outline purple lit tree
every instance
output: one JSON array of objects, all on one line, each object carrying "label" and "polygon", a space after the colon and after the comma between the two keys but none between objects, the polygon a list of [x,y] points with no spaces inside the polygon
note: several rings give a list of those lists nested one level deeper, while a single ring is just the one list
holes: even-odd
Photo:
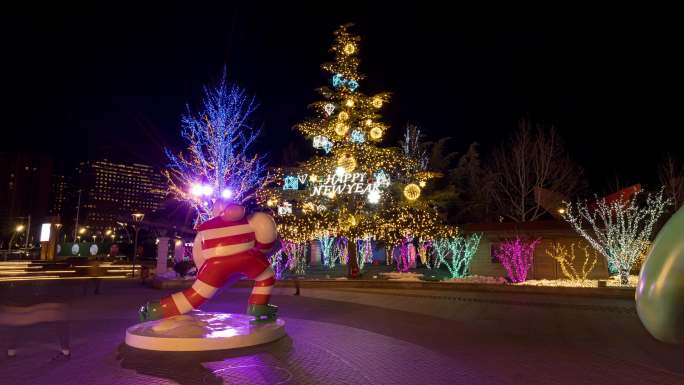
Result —
[{"label": "purple lit tree", "polygon": [[533,240],[516,237],[515,238],[502,241],[494,251],[495,256],[502,264],[506,270],[510,281],[514,283],[522,282],[526,281],[528,272],[533,263],[534,251],[542,239],[538,238]]},{"label": "purple lit tree", "polygon": [[256,190],[264,185],[267,180],[263,157],[252,153],[251,148],[259,134],[259,130],[251,126],[250,119],[257,106],[253,97],[248,96],[245,90],[227,82],[227,73],[225,69],[216,85],[204,87],[204,93],[200,109],[194,113],[188,105],[186,114],[181,117],[181,136],[189,144],[186,152],[175,155],[168,149],[164,149],[171,163],[164,172],[169,182],[169,190],[177,199],[189,202],[197,212],[197,222],[200,223],[209,218],[213,204],[218,198],[231,199],[242,204],[252,198]]}]

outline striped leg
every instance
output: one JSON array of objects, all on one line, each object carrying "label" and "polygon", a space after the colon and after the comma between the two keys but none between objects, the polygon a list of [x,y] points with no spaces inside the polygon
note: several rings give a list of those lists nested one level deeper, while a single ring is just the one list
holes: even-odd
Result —
[{"label": "striped leg", "polygon": [[272,290],[275,282],[274,273],[269,263],[260,252],[259,255],[255,255],[250,267],[250,271],[247,272],[248,277],[255,280],[255,284],[248,300],[247,314],[255,316],[254,323],[275,321],[278,307],[268,303],[270,299]]},{"label": "striped leg", "polygon": [[252,292],[248,300],[248,304],[253,304],[264,305],[269,303],[270,298],[273,287],[275,283],[274,273],[270,265],[260,274],[254,278],[255,282]]},{"label": "striped leg", "polygon": [[244,260],[240,255],[232,255],[234,256],[217,257],[206,260],[200,269],[197,278],[192,287],[164,298],[160,301],[164,318],[187,313],[194,309],[198,308],[214,295],[226,282],[231,275],[239,271]]}]

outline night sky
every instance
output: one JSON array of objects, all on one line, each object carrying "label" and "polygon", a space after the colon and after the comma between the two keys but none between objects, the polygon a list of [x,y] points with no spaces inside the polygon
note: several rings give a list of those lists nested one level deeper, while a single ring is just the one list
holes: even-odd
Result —
[{"label": "night sky", "polygon": [[418,124],[430,139],[451,136],[451,150],[463,153],[471,142],[478,141],[484,154],[507,138],[523,116],[558,129],[573,157],[585,168],[593,191],[603,192],[616,184],[655,183],[658,166],[667,153],[684,155],[675,133],[683,128],[676,109],[681,109],[680,86],[682,65],[676,31],[662,25],[587,23],[520,23],[468,22],[465,14],[458,18],[436,9],[363,10],[356,13],[303,9],[244,8],[193,16],[0,17],[2,92],[2,151],[20,148],[52,152],[60,168],[70,167],[73,162],[107,154],[110,158],[164,165],[163,146],[180,149],[179,118],[188,102],[196,106],[203,84],[215,79],[226,64],[230,78],[256,96],[260,104],[256,119],[264,126],[260,149],[269,152],[272,165],[280,162],[282,145],[293,142],[309,147],[291,127],[308,115],[307,105],[317,99],[314,89],[329,81],[319,64],[332,58],[328,51],[334,29],[342,23],[355,22],[355,31],[362,35],[361,68],[368,78],[360,83],[365,92],[389,91],[394,94],[383,115],[394,131],[386,143],[395,143],[407,121]]}]

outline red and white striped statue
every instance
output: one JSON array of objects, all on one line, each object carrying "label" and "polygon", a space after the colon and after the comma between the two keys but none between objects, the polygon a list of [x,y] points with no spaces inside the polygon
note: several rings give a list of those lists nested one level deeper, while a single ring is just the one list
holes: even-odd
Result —
[{"label": "red and white striped statue", "polygon": [[266,256],[273,248],[276,242],[277,235],[275,222],[270,215],[263,213],[256,213],[250,216],[245,216],[245,208],[239,205],[217,201],[213,209],[214,217],[199,225],[193,248],[193,259],[199,268],[197,278],[192,287],[164,298],[157,302],[149,302],[140,308],[139,315],[143,321],[159,319],[187,313],[198,308],[209,299],[235,274],[242,274],[256,281],[248,301],[247,313],[255,317],[255,321],[271,321],[276,319],[277,307],[269,303],[272,289],[275,282],[274,273]]}]

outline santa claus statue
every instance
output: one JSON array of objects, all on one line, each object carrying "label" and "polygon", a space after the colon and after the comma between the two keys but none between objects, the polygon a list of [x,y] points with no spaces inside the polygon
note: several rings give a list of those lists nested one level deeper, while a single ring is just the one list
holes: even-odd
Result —
[{"label": "santa claus statue", "polygon": [[197,278],[192,287],[162,299],[158,302],[149,302],[140,308],[139,314],[142,321],[159,319],[187,313],[198,308],[209,299],[234,275],[242,274],[255,281],[252,292],[248,300],[247,313],[255,317],[255,322],[276,320],[277,306],[269,304],[271,292],[275,282],[274,273],[266,256],[273,248],[276,242],[277,235],[275,222],[270,215],[259,212],[246,216],[245,207],[234,203],[218,200],[213,205],[212,218],[199,225],[193,248],[193,257],[195,264],[199,267]]}]

